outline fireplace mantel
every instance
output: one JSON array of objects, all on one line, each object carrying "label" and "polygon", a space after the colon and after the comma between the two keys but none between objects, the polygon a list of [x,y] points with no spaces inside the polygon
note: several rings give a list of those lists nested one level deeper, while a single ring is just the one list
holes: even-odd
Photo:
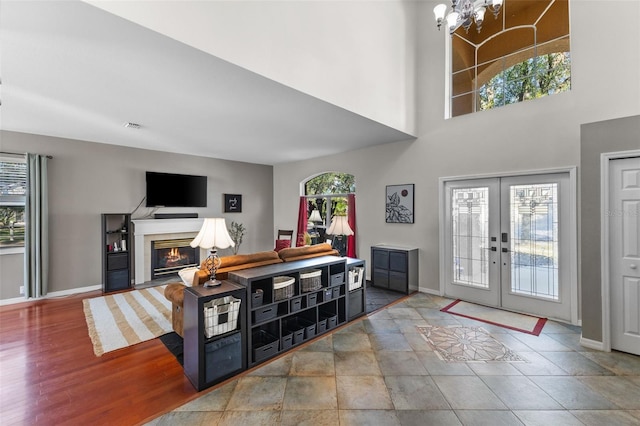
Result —
[{"label": "fireplace mantel", "polygon": [[140,284],[150,279],[150,264],[149,255],[150,247],[146,247],[146,242],[164,238],[168,234],[192,234],[193,237],[200,231],[204,218],[188,218],[186,219],[140,219],[132,220],[134,232],[134,256],[135,278],[135,284]]}]

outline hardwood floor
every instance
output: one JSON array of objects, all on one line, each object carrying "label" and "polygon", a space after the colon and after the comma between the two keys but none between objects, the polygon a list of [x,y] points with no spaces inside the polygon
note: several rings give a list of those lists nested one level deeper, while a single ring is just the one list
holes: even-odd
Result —
[{"label": "hardwood floor", "polygon": [[27,424],[59,425],[66,424],[89,424],[93,423],[121,425],[139,424],[171,410],[198,396],[183,372],[182,367],[160,341],[156,339],[96,357],[93,352],[84,317],[82,299],[102,295],[98,291],[68,297],[30,302],[0,307],[0,425]]}]

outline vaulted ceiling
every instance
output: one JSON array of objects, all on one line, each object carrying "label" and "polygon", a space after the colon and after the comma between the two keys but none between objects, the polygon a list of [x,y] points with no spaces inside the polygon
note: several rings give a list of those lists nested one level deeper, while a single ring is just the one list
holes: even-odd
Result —
[{"label": "vaulted ceiling", "polygon": [[[21,1],[1,0],[0,5],[0,40],[2,44],[0,129],[170,152],[175,152],[262,164],[273,164],[312,158],[394,141],[412,139],[411,135],[308,95],[80,1]],[[127,122],[139,123],[140,129],[122,126]]]}]

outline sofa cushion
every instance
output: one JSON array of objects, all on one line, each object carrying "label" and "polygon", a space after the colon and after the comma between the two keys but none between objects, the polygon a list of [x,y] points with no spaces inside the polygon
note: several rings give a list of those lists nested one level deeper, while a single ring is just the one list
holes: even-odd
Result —
[{"label": "sofa cushion", "polygon": [[178,272],[178,274],[186,286],[192,286],[192,285],[194,281],[194,276],[199,269],[200,268],[194,267],[190,267],[182,269]]},{"label": "sofa cushion", "polygon": [[297,247],[284,248],[278,252],[279,257],[285,262],[328,255],[339,256],[339,252],[331,247],[331,245],[327,243],[322,243],[316,245]]}]

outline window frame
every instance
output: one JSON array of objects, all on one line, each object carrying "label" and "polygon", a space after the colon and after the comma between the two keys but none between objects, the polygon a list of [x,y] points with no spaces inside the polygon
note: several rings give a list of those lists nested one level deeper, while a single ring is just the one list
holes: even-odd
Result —
[{"label": "window frame", "polygon": [[[22,207],[26,206],[26,199],[28,191],[27,185],[26,166],[26,158],[23,156],[13,156],[6,154],[2,154],[0,157],[0,163],[15,163],[24,164],[25,170],[25,190],[23,195],[4,195],[0,192],[0,207],[5,206],[13,207],[14,206],[18,207],[22,206]],[[24,239],[21,244],[5,245],[0,245],[0,255],[17,254],[24,253],[25,247]]]}]

